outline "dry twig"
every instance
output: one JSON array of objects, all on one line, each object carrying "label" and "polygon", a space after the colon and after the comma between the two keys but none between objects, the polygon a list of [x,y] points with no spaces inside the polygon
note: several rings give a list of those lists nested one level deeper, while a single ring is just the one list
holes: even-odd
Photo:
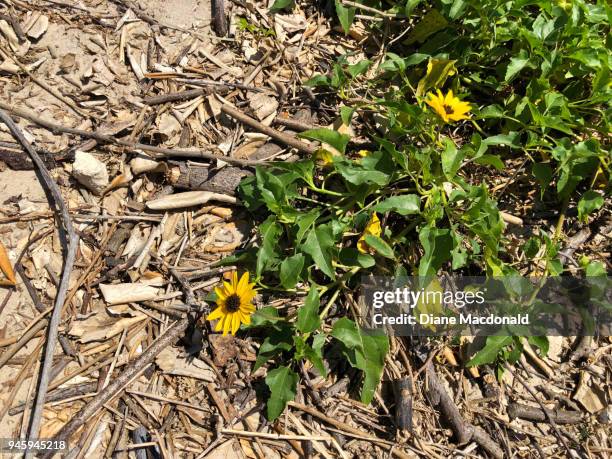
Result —
[{"label": "dry twig", "polygon": [[[64,303],[68,290],[70,277],[75,259],[78,243],[78,236],[73,227],[71,218],[67,207],[63,200],[60,190],[48,171],[39,155],[32,147],[14,121],[4,111],[0,109],[0,119],[8,127],[12,134],[19,142],[31,157],[39,172],[41,180],[52,197],[65,233],[67,245],[61,281],[56,295],[54,308],[49,321],[45,353],[38,386],[36,399],[30,425],[29,438],[37,438],[39,433],[43,407],[49,382],[55,347],[57,343],[58,330]],[[26,458],[31,457],[32,451],[26,452]]]}]

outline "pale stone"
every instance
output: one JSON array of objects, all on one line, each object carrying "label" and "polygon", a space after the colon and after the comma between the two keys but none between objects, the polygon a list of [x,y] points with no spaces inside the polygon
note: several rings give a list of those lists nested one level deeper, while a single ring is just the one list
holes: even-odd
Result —
[{"label": "pale stone", "polygon": [[109,178],[105,164],[100,161],[90,154],[82,151],[76,151],[72,174],[77,181],[89,189],[95,194],[100,195],[109,184]]}]

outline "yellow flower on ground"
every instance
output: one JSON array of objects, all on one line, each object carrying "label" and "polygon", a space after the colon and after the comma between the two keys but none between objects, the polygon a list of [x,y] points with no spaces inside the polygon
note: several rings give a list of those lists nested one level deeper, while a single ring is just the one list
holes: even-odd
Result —
[{"label": "yellow flower on ground", "polygon": [[314,157],[320,165],[324,166],[328,166],[332,164],[333,162],[333,153],[326,149],[320,148],[314,153]]},{"label": "yellow flower on ground", "polygon": [[230,332],[235,335],[242,323],[249,324],[251,319],[251,314],[255,311],[255,307],[252,302],[256,294],[254,283],[249,283],[249,273],[246,271],[238,281],[238,273],[234,271],[231,282],[223,282],[223,286],[214,288],[217,296],[216,302],[218,307],[207,316],[207,320],[212,321],[219,318],[214,331],[219,331],[223,330],[223,336]]},{"label": "yellow flower on ground", "polygon": [[368,235],[373,235],[379,237],[381,236],[382,232],[381,224],[379,218],[376,213],[373,213],[363,233],[357,243],[357,247],[359,251],[363,253],[367,253],[369,247],[364,238]]},{"label": "yellow flower on ground", "polygon": [[449,90],[447,94],[443,95],[441,91],[437,89],[437,96],[432,93],[428,93],[427,98],[425,102],[447,123],[454,121],[458,121],[468,119],[467,113],[471,110],[470,104],[454,96],[452,90]]},{"label": "yellow flower on ground", "polygon": [[363,158],[364,158],[370,155],[372,152],[368,150],[362,149],[357,152],[357,155]]}]

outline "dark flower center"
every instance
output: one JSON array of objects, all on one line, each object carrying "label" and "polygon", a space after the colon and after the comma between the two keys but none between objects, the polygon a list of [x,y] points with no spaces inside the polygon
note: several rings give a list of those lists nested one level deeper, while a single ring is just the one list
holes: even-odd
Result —
[{"label": "dark flower center", "polygon": [[226,298],[225,305],[227,311],[232,313],[237,312],[240,308],[241,301],[239,296],[238,295],[234,293]]},{"label": "dark flower center", "polygon": [[454,113],[454,111],[452,107],[448,105],[444,104],[443,107],[446,113],[449,114]]}]

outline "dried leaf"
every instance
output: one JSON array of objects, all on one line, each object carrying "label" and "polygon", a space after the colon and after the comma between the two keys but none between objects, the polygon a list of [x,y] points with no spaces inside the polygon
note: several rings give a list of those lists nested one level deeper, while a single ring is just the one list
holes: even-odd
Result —
[{"label": "dried leaf", "polygon": [[214,380],[216,376],[213,370],[204,362],[192,356],[184,356],[178,355],[178,351],[173,348],[165,348],[156,358],[156,363],[160,369],[167,374],[190,377],[210,382]]},{"label": "dried leaf", "polygon": [[205,191],[190,191],[167,196],[151,201],[147,202],[147,208],[154,210],[164,210],[181,208],[204,204],[211,200],[214,200],[233,204],[238,201],[233,196]]},{"label": "dried leaf", "polygon": [[0,285],[7,285],[12,286],[16,285],[16,279],[8,254],[4,245],[0,241],[0,269],[6,278],[6,281],[2,282]]}]

